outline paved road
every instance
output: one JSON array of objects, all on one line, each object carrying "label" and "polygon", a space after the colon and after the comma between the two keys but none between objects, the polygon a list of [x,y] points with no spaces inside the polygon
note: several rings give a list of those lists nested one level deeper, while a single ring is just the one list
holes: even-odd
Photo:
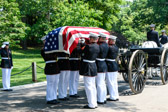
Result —
[{"label": "paved road", "polygon": [[63,101],[58,105],[47,105],[45,101],[45,94],[46,82],[32,84],[21,86],[15,87],[11,87],[15,90],[12,92],[8,92],[0,91],[0,111],[5,112],[3,111],[14,112],[164,112],[168,111],[168,84],[166,85],[162,85],[160,80],[148,80],[144,90],[141,94],[135,95],[132,94],[130,90],[129,85],[123,81],[123,80],[120,74],[119,77],[119,85],[120,101],[118,102],[107,102],[107,104],[99,106],[97,109],[91,110],[84,109],[82,108],[87,102],[84,89],[83,81],[82,76],[80,79],[79,94],[81,97],[77,99],[73,98],[72,98],[67,102]]}]

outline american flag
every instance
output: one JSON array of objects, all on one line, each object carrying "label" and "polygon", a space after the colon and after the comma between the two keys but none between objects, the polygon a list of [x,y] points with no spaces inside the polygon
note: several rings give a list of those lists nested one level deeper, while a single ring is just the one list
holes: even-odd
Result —
[{"label": "american flag", "polygon": [[109,35],[111,34],[107,31],[103,29],[95,27],[86,27],[70,26],[63,26],[65,27],[60,27],[55,29],[47,34],[46,37],[45,49],[45,53],[62,52],[64,52],[70,54],[76,46],[78,44],[78,40],[83,37],[85,38],[89,38],[89,32],[96,33],[98,34],[100,32],[104,33],[108,35]]}]

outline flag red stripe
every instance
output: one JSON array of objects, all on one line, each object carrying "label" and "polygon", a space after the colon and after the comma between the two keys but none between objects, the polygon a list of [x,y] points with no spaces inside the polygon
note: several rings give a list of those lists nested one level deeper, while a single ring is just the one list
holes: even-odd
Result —
[{"label": "flag red stripe", "polygon": [[79,38],[76,38],[74,42],[72,44],[69,49],[70,55],[75,47],[76,49],[76,47],[78,43]]},{"label": "flag red stripe", "polygon": [[[74,48],[75,48],[78,43],[78,41],[80,37],[76,38],[75,39],[72,43],[70,47],[68,43],[72,36],[79,33],[84,34],[89,34],[89,32],[96,33],[98,34],[99,31],[94,31],[97,30],[103,30],[101,32],[106,34],[109,35],[110,35],[110,33],[103,29],[94,27],[81,27],[71,26],[67,26],[64,30],[62,36],[63,40],[63,44],[64,50],[66,50],[67,51],[69,47],[69,52],[71,53]],[[79,28],[80,28],[80,30],[76,30]],[[79,31],[82,29],[83,29],[83,31]],[[88,30],[89,28],[89,31],[84,31],[87,30]]]},{"label": "flag red stripe", "polygon": [[[89,31],[79,31],[76,29],[73,30],[69,32],[68,37],[67,35],[66,42],[64,44],[64,50],[67,50],[69,45],[68,42],[71,38],[72,36],[73,35],[78,33],[85,34],[89,34],[89,32],[96,33],[98,34],[98,31],[95,31],[95,29],[103,30],[101,28],[97,28],[83,27],[72,27],[75,28],[80,28],[84,29],[88,28],[91,30]],[[109,34],[106,30],[106,32],[101,32],[104,33],[109,35]],[[65,38],[65,37],[64,36],[64,38]]]}]

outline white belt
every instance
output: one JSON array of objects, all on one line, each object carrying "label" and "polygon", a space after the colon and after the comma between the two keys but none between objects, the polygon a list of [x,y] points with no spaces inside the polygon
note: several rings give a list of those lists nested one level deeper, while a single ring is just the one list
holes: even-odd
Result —
[{"label": "white belt", "polygon": [[57,59],[69,59],[69,57],[57,57]]},{"label": "white belt", "polygon": [[94,63],[95,63],[95,60],[92,61],[90,60],[83,59],[83,62]]},{"label": "white belt", "polygon": [[44,62],[47,64],[48,63],[55,63],[57,61],[55,60],[52,60]]},{"label": "white belt", "polygon": [[81,60],[78,58],[69,58],[69,60]]},{"label": "white belt", "polygon": [[106,61],[115,61],[115,59],[106,59]]},{"label": "white belt", "polygon": [[1,57],[1,59],[9,59],[11,58],[5,57]]},{"label": "white belt", "polygon": [[96,59],[96,60],[101,61],[105,61],[105,59],[97,58]]}]

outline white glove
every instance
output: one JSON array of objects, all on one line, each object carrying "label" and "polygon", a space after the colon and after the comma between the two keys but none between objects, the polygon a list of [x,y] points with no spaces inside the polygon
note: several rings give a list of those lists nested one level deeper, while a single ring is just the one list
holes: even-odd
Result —
[{"label": "white glove", "polygon": [[83,38],[81,39],[79,39],[79,43],[83,43],[81,44],[85,43],[85,39]]}]

